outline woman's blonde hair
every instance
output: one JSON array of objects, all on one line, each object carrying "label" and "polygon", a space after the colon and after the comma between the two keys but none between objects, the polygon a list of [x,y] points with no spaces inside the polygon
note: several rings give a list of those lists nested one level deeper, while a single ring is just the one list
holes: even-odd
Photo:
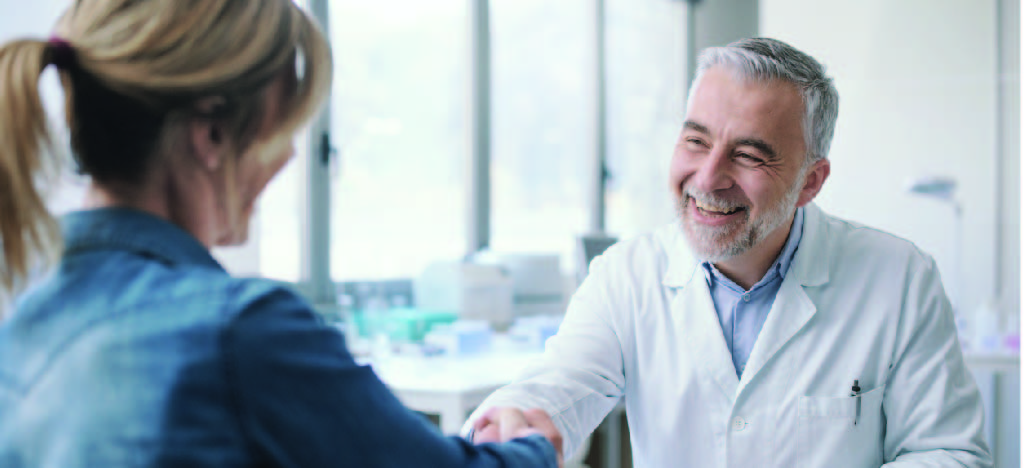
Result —
[{"label": "woman's blonde hair", "polygon": [[[329,93],[332,65],[328,42],[312,18],[289,0],[77,0],[61,17],[50,40],[19,40],[0,46],[0,298],[21,288],[30,275],[50,265],[60,256],[59,226],[46,207],[41,184],[54,162],[48,151],[52,141],[38,90],[39,76],[49,64],[57,65],[65,93],[67,122],[77,168],[99,183],[139,184],[157,156],[168,127],[184,118],[214,118],[241,147],[287,139],[315,114]],[[290,94],[275,135],[255,135],[263,113],[263,90],[284,73],[290,78]],[[197,102],[212,97],[218,104],[212,112],[200,113]]]}]

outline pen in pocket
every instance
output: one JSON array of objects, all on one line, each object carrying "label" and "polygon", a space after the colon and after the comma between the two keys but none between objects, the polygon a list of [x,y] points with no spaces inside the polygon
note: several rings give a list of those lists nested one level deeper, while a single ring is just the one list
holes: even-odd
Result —
[{"label": "pen in pocket", "polygon": [[855,398],[855,414],[853,423],[856,426],[858,422],[861,408],[861,389],[859,386],[859,381],[855,380],[853,384],[851,393],[851,397]]}]

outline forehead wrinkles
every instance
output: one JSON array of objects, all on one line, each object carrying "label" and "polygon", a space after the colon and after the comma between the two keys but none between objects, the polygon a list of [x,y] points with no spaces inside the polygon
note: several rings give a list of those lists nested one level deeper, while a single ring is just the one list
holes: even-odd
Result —
[{"label": "forehead wrinkles", "polygon": [[716,67],[710,69],[700,78],[691,97],[687,118],[707,127],[715,138],[728,137],[732,139],[755,138],[767,141],[775,147],[782,147],[785,140],[789,140],[785,149],[803,154],[804,140],[803,117],[804,107],[800,93],[794,84],[779,80],[765,82],[740,78],[727,69]]}]

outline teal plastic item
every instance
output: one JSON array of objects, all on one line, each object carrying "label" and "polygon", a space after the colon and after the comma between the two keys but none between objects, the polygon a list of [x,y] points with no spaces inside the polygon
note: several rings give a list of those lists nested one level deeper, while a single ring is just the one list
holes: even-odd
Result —
[{"label": "teal plastic item", "polygon": [[456,321],[458,317],[456,313],[448,311],[428,310],[406,307],[401,308],[392,308],[376,311],[368,311],[362,310],[354,311],[353,316],[360,336],[369,338],[380,333],[387,335],[391,340],[399,341],[416,342],[422,341],[425,335],[435,326],[439,324],[448,324]]}]

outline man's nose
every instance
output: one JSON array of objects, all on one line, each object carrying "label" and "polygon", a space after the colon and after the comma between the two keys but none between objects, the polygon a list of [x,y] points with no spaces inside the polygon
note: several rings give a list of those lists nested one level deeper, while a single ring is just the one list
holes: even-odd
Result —
[{"label": "man's nose", "polygon": [[697,169],[693,176],[693,186],[703,192],[707,193],[730,188],[735,184],[732,175],[731,159],[726,151],[718,150],[713,150],[704,157],[700,159]]}]

